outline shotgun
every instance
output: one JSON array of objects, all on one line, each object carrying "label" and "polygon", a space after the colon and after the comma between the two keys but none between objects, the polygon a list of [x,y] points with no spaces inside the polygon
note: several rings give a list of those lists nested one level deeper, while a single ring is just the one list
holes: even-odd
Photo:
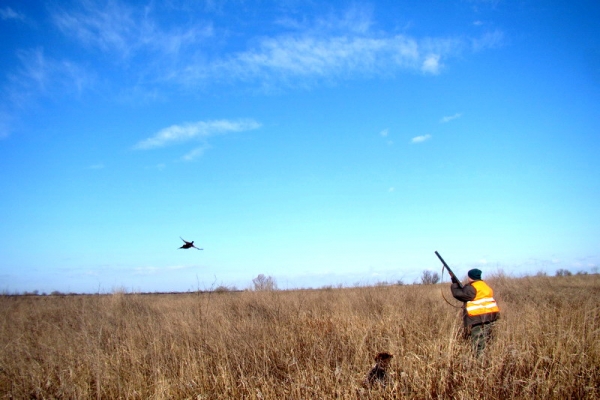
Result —
[{"label": "shotgun", "polygon": [[437,251],[434,252],[447,270],[450,276],[453,283],[457,283],[459,288],[463,290],[463,286],[460,281],[456,276],[448,265]]}]

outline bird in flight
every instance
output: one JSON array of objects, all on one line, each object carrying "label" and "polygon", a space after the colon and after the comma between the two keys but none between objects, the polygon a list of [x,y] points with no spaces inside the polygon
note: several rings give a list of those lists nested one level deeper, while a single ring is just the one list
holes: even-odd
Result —
[{"label": "bird in flight", "polygon": [[204,250],[199,248],[198,248],[194,245],[194,241],[189,242],[184,240],[184,239],[180,237],[180,239],[185,243],[178,249],[184,249],[195,248],[199,250]]}]

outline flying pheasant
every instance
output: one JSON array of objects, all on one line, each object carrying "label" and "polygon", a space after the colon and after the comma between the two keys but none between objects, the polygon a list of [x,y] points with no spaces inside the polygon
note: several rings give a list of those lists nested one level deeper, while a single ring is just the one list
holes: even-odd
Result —
[{"label": "flying pheasant", "polygon": [[198,248],[194,245],[194,241],[189,242],[184,240],[184,239],[180,237],[180,239],[185,243],[178,249],[184,249],[195,248],[199,250],[204,250],[199,248]]}]

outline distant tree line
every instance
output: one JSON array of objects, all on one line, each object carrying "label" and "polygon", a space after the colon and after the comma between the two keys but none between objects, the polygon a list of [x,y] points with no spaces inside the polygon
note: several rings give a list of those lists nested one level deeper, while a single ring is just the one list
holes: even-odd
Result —
[{"label": "distant tree line", "polygon": [[[272,291],[279,290],[276,281],[272,276],[268,276],[263,274],[260,274],[252,280],[252,287],[245,290],[264,291]],[[433,285],[441,282],[440,274],[429,270],[424,270],[418,280],[413,282],[413,284]],[[48,294],[44,292],[42,293],[36,290],[19,293],[8,293],[6,291],[0,294],[5,296],[14,295],[39,296],[73,296],[79,294],[74,292],[65,293],[55,290]],[[223,293],[228,292],[236,292],[240,290],[235,286],[220,285],[215,288],[207,291],[210,292]],[[565,277],[572,276],[573,273],[567,269],[562,268],[555,271],[555,277]],[[394,285],[402,286],[406,284],[401,278],[394,283],[386,282],[377,282],[374,286],[387,286]],[[539,271],[534,275],[540,277],[548,276],[546,271]],[[588,275],[588,271],[577,271],[575,275]],[[329,290],[334,289],[333,285],[327,285],[320,288]],[[593,267],[590,274],[598,274],[598,267]],[[343,285],[339,284],[334,287],[342,289]],[[355,287],[364,286],[359,283],[355,283]],[[167,292],[173,294],[181,292]],[[142,294],[153,294],[151,293],[139,293]],[[127,293],[125,290],[123,293]],[[157,291],[155,294],[159,294]]]}]

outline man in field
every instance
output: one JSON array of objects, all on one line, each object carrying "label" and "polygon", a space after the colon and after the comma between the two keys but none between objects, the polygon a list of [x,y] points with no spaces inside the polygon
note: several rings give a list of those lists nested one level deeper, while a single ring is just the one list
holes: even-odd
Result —
[{"label": "man in field", "polygon": [[473,348],[479,358],[485,347],[486,341],[490,338],[494,322],[500,317],[500,310],[493,296],[493,290],[481,278],[482,271],[478,269],[471,269],[468,273],[468,283],[462,288],[460,288],[457,280],[453,278],[451,289],[453,297],[460,301],[464,302],[463,315],[464,328],[469,332]]}]

